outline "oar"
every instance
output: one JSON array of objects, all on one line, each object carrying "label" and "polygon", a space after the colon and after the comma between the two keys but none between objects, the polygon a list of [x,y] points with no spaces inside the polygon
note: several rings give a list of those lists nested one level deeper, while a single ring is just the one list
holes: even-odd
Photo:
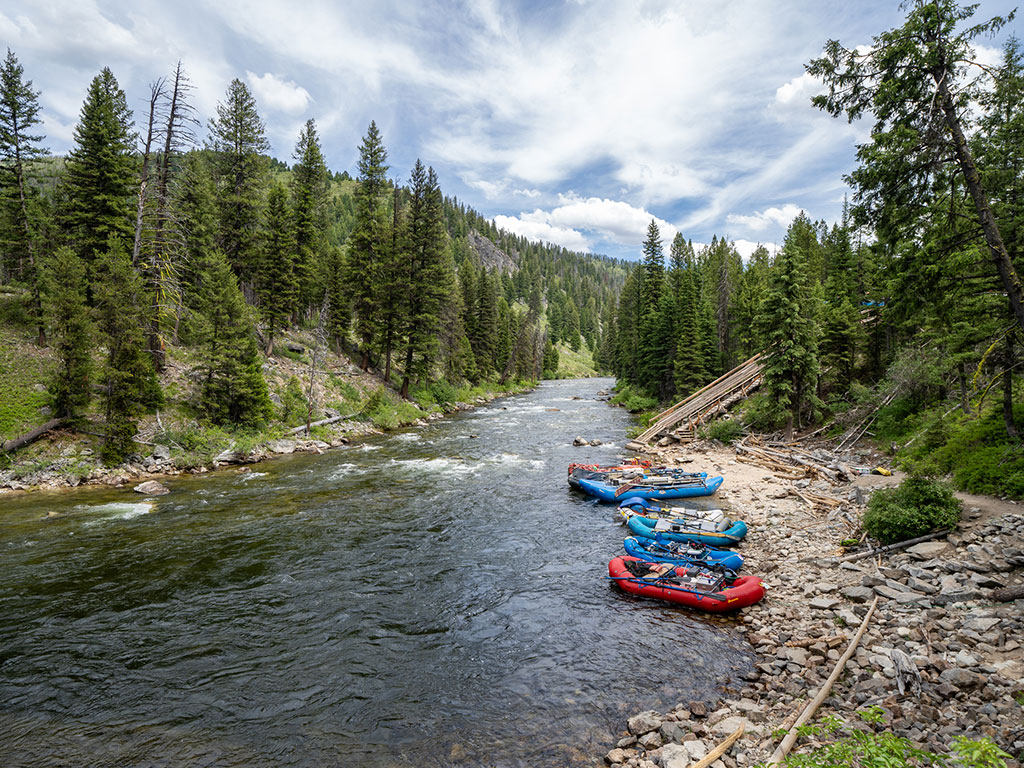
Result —
[{"label": "oar", "polygon": [[676,585],[657,583],[660,579],[646,580],[638,577],[630,576],[615,577],[614,575],[605,577],[610,580],[630,581],[639,585],[656,586],[662,589],[668,589],[697,595],[701,598],[706,597],[722,602],[726,602],[727,598],[718,593],[710,592],[702,592],[695,590],[689,589]]}]

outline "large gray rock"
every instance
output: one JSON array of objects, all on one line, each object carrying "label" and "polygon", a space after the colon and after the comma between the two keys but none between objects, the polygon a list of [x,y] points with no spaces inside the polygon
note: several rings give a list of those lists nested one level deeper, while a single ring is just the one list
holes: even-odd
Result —
[{"label": "large gray rock", "polygon": [[979,687],[983,685],[985,681],[984,676],[961,668],[952,667],[942,672],[939,677],[941,682],[946,683],[958,689],[967,690]]},{"label": "large gray rock", "polygon": [[853,603],[866,603],[874,597],[874,590],[868,587],[858,586],[850,586],[842,589],[841,594]]},{"label": "large gray rock", "polygon": [[290,454],[295,452],[297,446],[297,442],[293,440],[281,439],[276,439],[268,442],[267,444],[267,448],[270,452],[278,454]]},{"label": "large gray rock", "polygon": [[150,480],[135,486],[133,490],[139,493],[152,496],[164,495],[170,493],[170,490],[160,482],[155,480]]},{"label": "large gray rock", "polygon": [[952,549],[948,543],[944,541],[930,541],[926,542],[922,542],[907,548],[906,552],[917,560],[926,560],[948,554]]},{"label": "large gray rock", "polygon": [[165,445],[156,445],[151,456],[157,461],[165,461],[169,459],[171,454],[170,448]]},{"label": "large gray rock", "polygon": [[[691,762],[691,756],[685,744],[668,744],[663,747],[661,751],[660,763],[663,768],[687,768]],[[688,744],[697,743],[701,742],[688,742]]]},{"label": "large gray rock", "polygon": [[651,710],[649,710],[629,718],[627,725],[629,732],[635,735],[640,735],[652,731],[658,730],[663,722],[659,714]]}]

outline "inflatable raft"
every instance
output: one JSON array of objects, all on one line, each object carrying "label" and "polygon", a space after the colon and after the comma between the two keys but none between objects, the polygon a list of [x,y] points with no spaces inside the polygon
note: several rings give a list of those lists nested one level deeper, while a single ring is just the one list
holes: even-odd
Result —
[{"label": "inflatable raft", "polygon": [[637,515],[627,519],[627,525],[632,533],[638,537],[655,540],[659,537],[673,541],[684,542],[698,542],[713,546],[731,546],[742,540],[747,532],[747,525],[742,521],[732,521],[726,518],[719,522],[698,519],[676,518],[663,518],[655,519]]},{"label": "inflatable raft", "polygon": [[713,495],[723,482],[722,476],[708,478],[704,472],[689,477],[681,478],[664,475],[640,475],[629,478],[617,478],[611,475],[601,478],[578,477],[570,480],[570,484],[582,491],[605,501],[612,502],[619,501],[625,492],[630,496],[648,499],[672,499]]},{"label": "inflatable raft", "polygon": [[701,543],[679,542],[668,540],[655,540],[630,536],[622,542],[627,555],[652,562],[663,562],[679,564],[715,566],[737,572],[742,566],[744,558],[736,552],[709,547]]},{"label": "inflatable raft", "polygon": [[668,563],[650,562],[627,556],[614,558],[608,563],[609,577],[622,591],[639,596],[659,599],[703,611],[715,613],[731,612],[756,603],[764,597],[766,591],[759,577],[748,575],[732,578],[722,571],[698,566],[678,566]]},{"label": "inflatable raft", "polygon": [[639,497],[630,496],[621,501],[618,509],[621,522],[626,523],[630,517],[638,515],[657,520],[663,518],[679,518],[709,520],[717,523],[727,519],[724,511],[720,509],[703,510],[680,506],[669,506]]}]

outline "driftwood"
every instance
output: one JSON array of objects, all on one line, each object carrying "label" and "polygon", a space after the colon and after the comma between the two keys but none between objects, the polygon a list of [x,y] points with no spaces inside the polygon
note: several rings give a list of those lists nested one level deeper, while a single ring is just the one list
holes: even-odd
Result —
[{"label": "driftwood", "polygon": [[906,653],[897,648],[892,648],[890,654],[895,667],[897,684],[899,693],[903,695],[908,688],[913,696],[919,698],[921,693],[921,677],[917,666]]},{"label": "driftwood", "polygon": [[878,600],[877,595],[870,606],[857,632],[844,653],[837,662],[832,672],[815,697],[805,708],[785,737],[765,765],[777,765],[783,760],[792,748],[798,736],[797,728],[808,722],[828,695],[844,668],[846,663],[853,654],[859,643],[877,606]]},{"label": "driftwood", "polygon": [[305,424],[288,430],[286,434],[297,434],[303,431],[307,431],[313,427],[316,427],[330,424],[349,418],[355,414],[350,414],[348,415],[341,415],[317,421],[309,424]]},{"label": "driftwood", "polygon": [[0,444],[0,451],[9,453],[33,442],[44,434],[58,427],[64,423],[65,419],[62,417],[51,420],[29,432]]},{"label": "driftwood", "polygon": [[689,768],[705,768],[713,763],[725,753],[742,735],[745,727],[741,724],[739,728],[721,743],[712,750],[703,758],[699,761]]},{"label": "driftwood", "polygon": [[800,640],[792,640],[785,643],[786,647],[801,647],[806,648],[821,643],[825,644],[829,649],[834,648],[842,644],[844,638],[837,636],[814,638],[807,638]]},{"label": "driftwood", "polygon": [[918,543],[935,539],[949,534],[951,530],[943,530],[938,532],[873,549],[862,553],[858,553],[840,558],[839,562],[853,561],[886,552],[905,548]]},{"label": "driftwood", "polygon": [[991,599],[1000,602],[1009,602],[1018,599],[1024,598],[1024,584],[994,590],[990,594]]}]

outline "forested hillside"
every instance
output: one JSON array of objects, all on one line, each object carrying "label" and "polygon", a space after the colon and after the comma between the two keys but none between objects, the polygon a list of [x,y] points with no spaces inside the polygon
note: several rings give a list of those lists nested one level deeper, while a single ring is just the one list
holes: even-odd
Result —
[{"label": "forested hillside", "polygon": [[793,221],[777,254],[759,247],[745,263],[729,242],[717,239],[696,249],[679,235],[670,243],[667,260],[657,226],[652,222],[639,264],[630,273],[599,351],[625,387],[618,396],[636,411],[681,398],[757,352],[764,351],[765,382],[742,416],[755,429],[794,431],[831,425],[834,434],[867,418],[874,438],[910,470],[947,475],[964,490],[1024,497],[1024,454],[1020,441],[1020,345],[1024,320],[1020,276],[1024,231],[1024,64],[1018,40],[1010,38],[999,67],[977,67],[971,39],[1002,27],[1002,18],[964,29],[975,8],[959,9],[952,3],[912,5],[904,25],[879,35],[872,50],[847,49],[834,40],[808,68],[827,89],[813,103],[836,117],[873,119],[870,141],[857,147],[858,167],[847,179],[853,194],[839,223],[814,222],[806,212]]},{"label": "forested hillside", "polygon": [[[255,99],[245,84],[235,79],[205,126],[192,106],[193,90],[182,65],[152,85],[147,110],[134,116],[113,72],[105,68],[91,80],[68,156],[51,157],[41,134],[39,97],[14,53],[8,52],[0,77],[0,285],[3,296],[3,353],[8,366],[0,381],[5,397],[27,387],[33,394],[0,421],[0,443],[52,417],[66,425],[101,429],[104,460],[115,464],[131,453],[140,417],[167,408],[195,421],[234,430],[258,430],[286,415],[281,393],[268,391],[266,360],[286,356],[288,334],[303,332],[312,351],[309,377],[315,376],[318,354],[346,355],[398,396],[429,404],[451,399],[454,387],[528,381],[559,374],[559,350],[585,359],[584,371],[594,371],[592,353],[603,340],[602,308],[614,303],[627,271],[622,263],[528,242],[500,230],[460,202],[444,197],[434,170],[418,160],[410,170],[390,167],[384,139],[373,122],[365,132],[355,173],[328,170],[315,121],[304,124],[288,162],[273,159]],[[289,382],[290,399],[312,399],[313,383]],[[169,383],[169,357],[187,370],[186,382]],[[322,403],[300,408],[315,419]]]}]

